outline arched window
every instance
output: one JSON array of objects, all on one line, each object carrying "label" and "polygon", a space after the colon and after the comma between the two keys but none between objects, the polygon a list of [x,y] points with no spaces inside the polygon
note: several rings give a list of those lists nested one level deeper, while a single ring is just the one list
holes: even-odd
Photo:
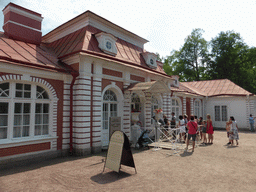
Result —
[{"label": "arched window", "polygon": [[115,93],[111,90],[107,90],[104,94],[103,99],[103,108],[102,112],[103,122],[103,130],[108,130],[109,128],[109,117],[113,117],[117,116],[118,111],[117,110],[117,98]]},{"label": "arched window", "polygon": [[172,109],[171,113],[172,112],[174,112],[176,117],[179,117],[180,113],[180,107],[179,103],[177,99],[173,98],[171,102],[172,106],[171,110]]},{"label": "arched window", "polygon": [[47,92],[43,87],[34,84],[24,83],[8,82],[0,84],[0,140],[5,139],[17,139],[21,138],[25,139],[37,136],[37,137],[42,136],[49,135],[50,110],[51,106],[49,96]]},{"label": "arched window", "polygon": [[114,92],[110,90],[107,90],[104,95],[103,98],[104,101],[117,101],[117,98]]},{"label": "arched window", "polygon": [[133,93],[131,97],[131,111],[133,112],[137,112],[141,111],[141,105],[139,95],[135,93]]}]

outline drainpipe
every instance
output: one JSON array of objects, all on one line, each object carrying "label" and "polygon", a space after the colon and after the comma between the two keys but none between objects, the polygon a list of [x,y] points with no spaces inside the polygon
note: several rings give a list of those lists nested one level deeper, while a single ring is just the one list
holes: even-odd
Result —
[{"label": "drainpipe", "polygon": [[93,142],[93,98],[94,100],[93,95],[93,77],[94,69],[94,65],[92,62],[91,69],[91,75],[92,73],[91,80],[91,96],[90,111],[90,145],[91,153],[93,152],[92,148]]},{"label": "drainpipe", "polygon": [[73,77],[72,81],[70,85],[70,149],[69,151],[70,155],[73,155],[73,87],[77,77],[80,74],[72,72],[71,73],[72,77]]}]

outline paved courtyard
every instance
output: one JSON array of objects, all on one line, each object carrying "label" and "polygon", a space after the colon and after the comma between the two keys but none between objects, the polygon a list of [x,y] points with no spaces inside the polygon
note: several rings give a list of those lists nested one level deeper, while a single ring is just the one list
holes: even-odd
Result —
[{"label": "paved courtyard", "polygon": [[209,146],[198,146],[193,154],[191,151],[185,152],[181,151],[179,154],[173,155],[171,150],[134,150],[133,155],[137,171],[136,175],[133,168],[123,166],[119,175],[116,173],[106,168],[104,173],[102,173],[105,157],[105,153],[95,155],[81,158],[73,157],[60,158],[18,167],[8,169],[0,170],[0,192],[11,191],[12,192],[21,191],[87,191],[163,191],[169,192],[176,191],[245,191],[256,191],[256,133],[240,133],[240,139],[239,146],[229,147],[225,145],[227,143],[226,132],[222,131],[216,131],[214,135],[214,144]]}]

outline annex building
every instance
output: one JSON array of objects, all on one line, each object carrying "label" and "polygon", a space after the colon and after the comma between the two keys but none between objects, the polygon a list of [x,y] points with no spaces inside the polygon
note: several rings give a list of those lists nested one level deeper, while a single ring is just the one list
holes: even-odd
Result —
[{"label": "annex building", "polygon": [[147,40],[91,12],[87,11],[54,29],[42,37],[41,26],[42,18],[40,14],[12,3],[10,3],[3,9],[4,19],[4,32],[0,32],[0,161],[38,156],[56,155],[72,153],[83,155],[98,152],[108,146],[110,134],[114,131],[109,124],[112,116],[120,123],[116,126],[130,137],[134,121],[139,121],[141,127],[150,127],[154,109],[161,108],[169,119],[172,111],[178,116],[184,114],[202,116],[211,115],[214,127],[224,128],[229,116],[233,115],[236,119],[240,128],[248,129],[249,125],[248,119],[250,113],[255,114],[255,96],[227,79],[209,81],[189,82],[179,82],[179,76],[168,76],[163,69],[163,63],[157,61],[156,54],[145,51],[144,46]]}]

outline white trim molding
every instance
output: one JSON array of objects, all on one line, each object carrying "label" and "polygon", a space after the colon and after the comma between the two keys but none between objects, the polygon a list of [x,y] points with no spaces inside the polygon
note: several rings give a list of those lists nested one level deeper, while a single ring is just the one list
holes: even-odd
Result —
[{"label": "white trim molding", "polygon": [[[13,12],[18,14],[29,18],[40,22],[43,20],[43,17],[38,16],[41,14],[35,13],[36,14],[30,13],[28,12],[18,8],[14,7],[11,5],[7,6],[9,7],[5,7],[7,8],[3,10],[3,13],[4,15],[8,13],[9,12]],[[36,15],[37,14],[39,15]]]},{"label": "white trim molding", "polygon": [[40,78],[34,77],[30,77],[30,75],[26,74],[22,75],[4,75],[0,76],[0,84],[3,81],[15,80],[18,81],[20,80],[21,81],[23,80],[32,82],[42,84],[46,87],[48,88],[48,89],[51,93],[53,97],[53,99],[58,99],[57,96],[56,92],[52,85],[45,80],[44,80]]}]

